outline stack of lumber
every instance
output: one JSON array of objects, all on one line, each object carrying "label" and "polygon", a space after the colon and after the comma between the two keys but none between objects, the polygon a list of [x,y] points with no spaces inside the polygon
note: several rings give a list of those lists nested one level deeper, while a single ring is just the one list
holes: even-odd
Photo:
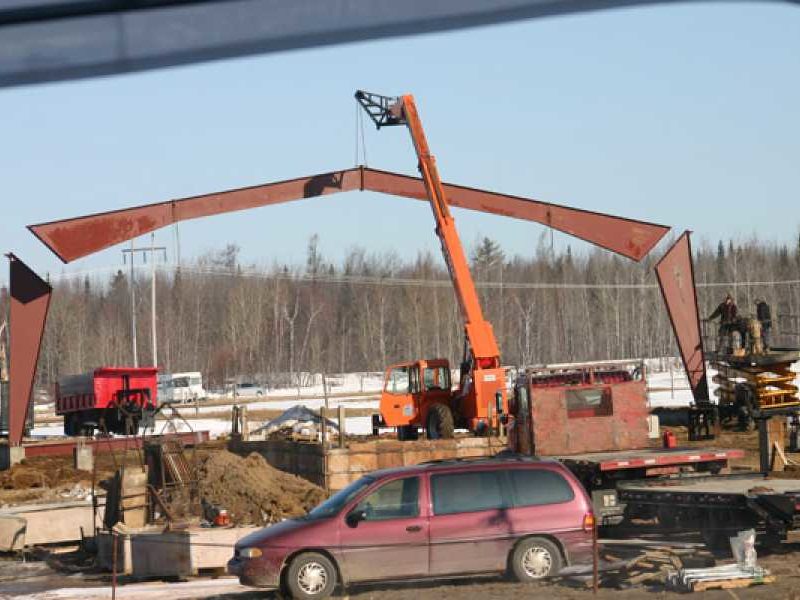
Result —
[{"label": "stack of lumber", "polygon": [[612,566],[600,574],[600,586],[605,587],[623,589],[641,585],[665,585],[669,574],[682,570],[689,565],[700,565],[705,566],[714,564],[713,556],[704,549],[665,547],[641,548],[634,557],[623,558],[617,548],[604,551],[602,558]]}]

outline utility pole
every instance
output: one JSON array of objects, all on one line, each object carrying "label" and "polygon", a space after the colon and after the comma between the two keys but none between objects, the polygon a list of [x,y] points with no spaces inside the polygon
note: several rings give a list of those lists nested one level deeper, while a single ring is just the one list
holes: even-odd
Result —
[{"label": "utility pole", "polygon": [[131,290],[132,320],[132,338],[134,367],[138,367],[138,361],[136,323],[135,296],[134,285],[134,257],[136,253],[141,253],[146,265],[148,252],[151,260],[151,337],[153,362],[153,366],[158,366],[157,335],[156,294],[156,252],[162,252],[166,261],[166,247],[162,246],[155,246],[155,236],[151,233],[151,243],[149,247],[136,248],[132,239],[131,243],[131,248],[122,250],[125,261],[130,254],[131,272],[130,280]]}]

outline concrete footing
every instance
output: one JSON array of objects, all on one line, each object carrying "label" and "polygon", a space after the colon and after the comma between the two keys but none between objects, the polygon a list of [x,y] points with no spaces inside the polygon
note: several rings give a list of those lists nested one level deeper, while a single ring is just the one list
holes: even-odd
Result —
[{"label": "concrete footing", "polygon": [[97,520],[90,500],[56,503],[34,504],[3,508],[0,509],[0,552],[18,551],[31,546],[73,542],[80,541],[83,536],[92,536],[96,526],[102,522],[102,506],[98,509]]},{"label": "concrete footing", "polygon": [[[261,528],[257,527],[201,528],[165,532],[162,527],[151,527],[137,529],[126,529],[117,533],[117,574],[139,578],[199,575],[205,572],[222,573],[234,552],[234,546],[238,540]],[[102,569],[113,571],[113,535],[110,531],[98,532],[98,564]]]},{"label": "concrete footing", "polygon": [[94,452],[93,447],[80,442],[78,442],[73,450],[73,454],[74,468],[83,471],[92,472],[94,465]]},{"label": "concrete footing", "polygon": [[0,470],[7,470],[23,461],[26,455],[24,446],[12,446],[4,445],[0,447]]}]

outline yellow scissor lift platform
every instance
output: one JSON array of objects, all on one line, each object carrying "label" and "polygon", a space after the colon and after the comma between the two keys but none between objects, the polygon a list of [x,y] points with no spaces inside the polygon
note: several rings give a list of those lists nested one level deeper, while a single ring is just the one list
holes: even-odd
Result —
[{"label": "yellow scissor lift platform", "polygon": [[737,386],[746,385],[752,393],[752,397],[755,401],[754,409],[766,411],[800,406],[800,399],[796,382],[797,374],[792,369],[793,364],[800,359],[800,349],[777,348],[758,355],[738,355],[711,353],[707,355],[711,368],[718,371],[713,380],[718,386],[714,394],[718,397],[720,405],[734,405],[737,401]]},{"label": "yellow scissor lift platform", "polygon": [[741,354],[707,353],[706,358],[717,373],[712,380],[718,386],[714,393],[718,399],[720,416],[737,417],[741,426],[747,429],[754,425],[758,426],[761,470],[765,472],[770,470],[771,443],[769,438],[767,422],[771,417],[783,416],[792,420],[792,449],[797,445],[800,408],[797,380],[798,375],[791,368],[800,358],[800,350],[795,348],[776,348],[759,354]]}]

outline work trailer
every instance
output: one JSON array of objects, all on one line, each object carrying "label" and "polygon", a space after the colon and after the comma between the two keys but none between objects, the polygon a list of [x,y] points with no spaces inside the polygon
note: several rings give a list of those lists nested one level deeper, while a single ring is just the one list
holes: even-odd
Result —
[{"label": "work trailer", "polygon": [[608,361],[606,362],[541,366],[524,369],[516,379],[510,405],[508,433],[508,450],[515,453],[556,458],[572,471],[591,495],[599,524],[616,525],[626,516],[625,505],[618,493],[621,482],[680,475],[717,474],[727,468],[730,460],[745,457],[742,449],[666,447],[658,433],[657,419],[650,414],[647,398],[645,364],[641,361]]}]

